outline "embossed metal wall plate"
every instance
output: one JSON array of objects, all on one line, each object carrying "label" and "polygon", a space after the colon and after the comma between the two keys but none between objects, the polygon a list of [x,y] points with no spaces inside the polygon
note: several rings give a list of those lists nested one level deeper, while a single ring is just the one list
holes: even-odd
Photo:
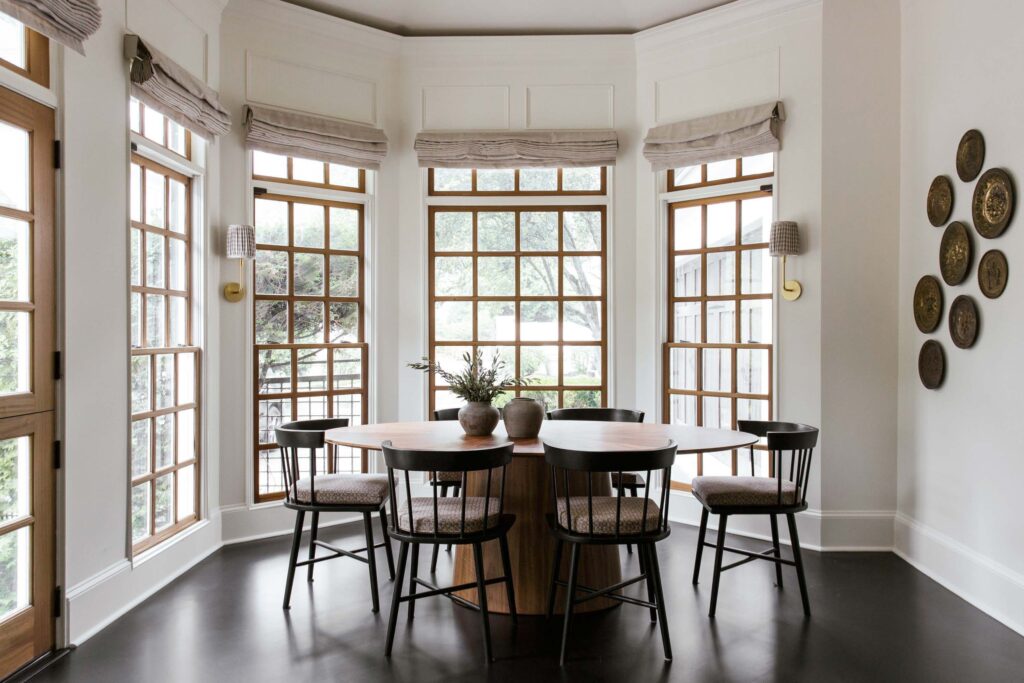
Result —
[{"label": "embossed metal wall plate", "polygon": [[971,129],[964,134],[957,148],[956,161],[956,168],[958,176],[962,181],[967,182],[973,181],[982,170],[985,154],[985,144],[983,135],[977,129]]},{"label": "embossed metal wall plate", "polygon": [[962,283],[969,272],[972,256],[972,247],[970,235],[967,226],[959,221],[955,221],[948,226],[944,232],[940,245],[940,257],[939,264],[942,277],[946,284],[953,286]]},{"label": "embossed metal wall plate", "polygon": [[927,201],[927,213],[929,221],[934,227],[940,227],[948,221],[952,212],[953,202],[953,188],[950,179],[946,176],[937,176],[932,182],[928,192]]},{"label": "embossed metal wall plate", "polygon": [[920,279],[915,289],[913,306],[915,321],[919,330],[924,333],[929,333],[935,330],[941,322],[943,310],[943,297],[941,285],[937,279],[929,274]]},{"label": "embossed metal wall plate", "polygon": [[979,326],[979,319],[977,307],[973,299],[965,294],[956,298],[951,305],[949,313],[949,328],[951,339],[957,347],[966,349],[973,345],[977,337]]},{"label": "embossed metal wall plate", "polygon": [[990,250],[985,253],[979,261],[978,276],[979,288],[986,297],[991,299],[998,298],[1003,292],[1006,286],[1008,277],[1008,264],[1005,254],[999,250]]},{"label": "embossed metal wall plate", "polygon": [[941,385],[944,378],[945,366],[944,352],[940,343],[935,340],[927,340],[922,346],[919,353],[918,365],[919,375],[923,385],[929,389],[936,389]]},{"label": "embossed metal wall plate", "polygon": [[1007,172],[1003,169],[995,168],[985,172],[978,181],[975,188],[972,203],[972,215],[975,227],[984,238],[996,238],[1005,230],[1013,215],[1015,201],[1013,184]]}]

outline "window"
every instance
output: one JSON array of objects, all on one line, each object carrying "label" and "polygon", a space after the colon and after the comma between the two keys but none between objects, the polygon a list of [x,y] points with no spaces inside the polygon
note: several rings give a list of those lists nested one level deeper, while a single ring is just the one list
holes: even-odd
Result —
[{"label": "window", "polygon": [[604,166],[580,168],[479,169],[452,169],[432,168],[428,170],[428,193],[432,196],[507,196],[584,195],[607,195],[607,170]]},{"label": "window", "polygon": [[[690,178],[701,178],[702,184],[719,183],[722,194],[672,202],[668,204],[668,340],[664,346],[664,379],[663,416],[664,422],[733,429],[738,419],[771,419],[773,412],[772,376],[773,360],[773,289],[772,266],[768,251],[768,237],[773,214],[772,193],[758,189],[747,191],[718,181],[715,163],[689,170]],[[747,459],[740,463],[736,451],[678,459],[673,471],[673,487],[687,489],[692,476],[750,473]],[[768,169],[757,177],[771,177],[771,154],[766,161],[761,157],[719,163],[734,169],[733,183],[745,168]],[[757,457],[757,474],[767,474],[770,466],[766,457]]]},{"label": "window", "polygon": [[774,155],[769,153],[756,156],[726,160],[672,170],[668,171],[668,190],[672,191],[727,184],[745,180],[773,177]]},{"label": "window", "polygon": [[[254,191],[254,220],[257,250],[253,279],[253,312],[255,405],[254,466],[255,499],[259,502],[282,497],[284,484],[274,429],[286,421],[330,417],[349,417],[351,424],[363,424],[366,418],[368,351],[366,340],[365,210],[362,201],[350,201],[336,190],[315,193],[315,198],[288,194],[288,183],[309,184],[365,188],[365,171],[296,158],[254,153],[254,177],[278,177],[273,193],[260,186]],[[367,463],[364,451],[335,447],[332,458],[325,458],[318,472],[366,472]]]},{"label": "window", "polygon": [[158,543],[198,520],[200,446],[199,431],[200,348],[193,283],[198,257],[193,247],[192,178],[141,155],[133,153],[130,166],[131,428],[131,523],[133,547],[136,553]]},{"label": "window", "polygon": [[49,42],[47,38],[29,29],[16,20],[4,14],[0,14],[0,65],[39,84],[45,88],[49,88]]},{"label": "window", "polygon": [[140,135],[159,146],[186,159],[192,159],[192,135],[189,130],[134,98],[130,98],[129,118],[131,131]]},{"label": "window", "polygon": [[[548,409],[563,407],[599,407],[607,401],[607,322],[606,205],[575,205],[553,204],[494,206],[432,206],[429,211],[430,357],[448,368],[459,368],[464,353],[479,349],[488,357],[495,352],[505,359],[509,372],[532,380],[528,387],[520,387],[514,394],[543,400]],[[460,405],[460,401],[431,375],[430,410]],[[605,178],[605,169],[592,169],[591,179]],[[520,182],[533,169],[518,171]],[[472,172],[476,179],[491,171]],[[555,169],[535,169],[555,175]],[[502,170],[509,178],[518,172]]]}]

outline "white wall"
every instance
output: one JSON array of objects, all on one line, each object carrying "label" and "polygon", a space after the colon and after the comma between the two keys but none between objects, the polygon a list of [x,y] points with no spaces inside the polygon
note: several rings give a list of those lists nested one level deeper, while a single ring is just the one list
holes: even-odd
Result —
[{"label": "white wall", "polygon": [[[127,63],[122,54],[123,33],[134,30],[216,88],[217,84],[220,4],[203,0],[186,0],[174,5],[153,0],[101,1],[103,27],[86,43],[87,57],[63,50],[61,113],[64,124],[64,219],[65,372],[65,577],[68,608],[65,623],[69,642],[77,642],[190,564],[220,546],[217,486],[209,487],[206,499],[213,517],[133,567],[128,557],[128,412],[127,201],[129,148]],[[207,446],[204,465],[209,481],[216,483],[219,398],[214,384],[207,395]],[[209,216],[217,217],[218,154],[214,145],[210,155]],[[220,357],[215,320],[209,327],[208,350],[210,358]],[[216,289],[208,290],[208,307]]]},{"label": "white wall", "polygon": [[[985,168],[1004,167],[1019,180],[1024,172],[1024,140],[1019,131],[1024,115],[1024,90],[1015,74],[1024,60],[1019,28],[1024,21],[1024,4],[993,0],[905,0],[902,4],[900,254],[899,307],[899,484],[896,550],[927,573],[1017,630],[1024,632],[1024,519],[1020,513],[1020,484],[1024,479],[1024,448],[1018,435],[1021,381],[1024,371],[1019,342],[1024,335],[1024,308],[1020,304],[1024,230],[1020,210],[1003,237],[989,241],[974,235],[975,261],[985,249],[999,248],[1007,255],[1011,275],[1003,297],[990,301],[980,294],[973,269],[964,285],[943,288],[946,306],[959,294],[971,295],[979,305],[981,331],[975,347],[962,351],[951,344],[945,323],[932,335],[922,335],[912,321],[911,302],[916,281],[925,274],[936,274],[941,230],[929,226],[923,205],[931,178],[944,173],[953,179],[955,198],[953,218],[971,223],[970,200],[974,184],[958,181],[953,157],[961,134],[973,127],[983,132],[986,142]],[[917,352],[926,338],[939,339],[948,360],[944,385],[936,391],[925,390],[917,377]]]}]

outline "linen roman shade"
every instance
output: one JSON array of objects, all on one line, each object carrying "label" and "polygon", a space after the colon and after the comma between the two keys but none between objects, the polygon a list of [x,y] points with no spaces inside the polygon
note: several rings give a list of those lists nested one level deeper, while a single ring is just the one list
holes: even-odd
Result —
[{"label": "linen roman shade", "polygon": [[148,106],[203,137],[210,138],[229,132],[231,123],[229,113],[221,106],[217,92],[167,57],[148,45],[137,35],[127,34],[124,40],[125,55],[131,62],[131,94]]},{"label": "linen roman shade", "polygon": [[387,152],[387,136],[378,128],[305,114],[284,111],[248,105],[245,112],[246,143],[247,149],[293,156],[377,171]]},{"label": "linen roman shade", "polygon": [[441,168],[523,168],[546,167],[586,167],[614,165],[618,147],[617,133],[613,130],[540,130],[534,131],[485,131],[421,132],[416,137],[414,146],[418,156],[419,166]]},{"label": "linen roman shade", "polygon": [[83,41],[99,29],[101,22],[101,11],[96,0],[0,0],[0,12],[9,15],[29,28],[70,48],[84,56]]},{"label": "linen roman shade", "polygon": [[776,151],[780,148],[779,125],[785,118],[783,102],[773,102],[686,121],[662,125],[650,129],[645,139],[644,155],[651,163],[654,171],[684,167]]}]

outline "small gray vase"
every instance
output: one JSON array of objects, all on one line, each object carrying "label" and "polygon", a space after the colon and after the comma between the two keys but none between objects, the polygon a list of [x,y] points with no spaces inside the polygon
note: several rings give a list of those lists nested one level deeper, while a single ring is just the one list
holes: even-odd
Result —
[{"label": "small gray vase", "polygon": [[467,436],[486,436],[491,434],[498,424],[500,417],[499,410],[488,403],[480,402],[469,402],[459,410],[458,417],[459,422]]},{"label": "small gray vase", "polygon": [[504,408],[502,413],[506,431],[510,438],[536,438],[540,431],[545,415],[544,406],[538,401],[528,398],[519,397],[511,400]]}]

